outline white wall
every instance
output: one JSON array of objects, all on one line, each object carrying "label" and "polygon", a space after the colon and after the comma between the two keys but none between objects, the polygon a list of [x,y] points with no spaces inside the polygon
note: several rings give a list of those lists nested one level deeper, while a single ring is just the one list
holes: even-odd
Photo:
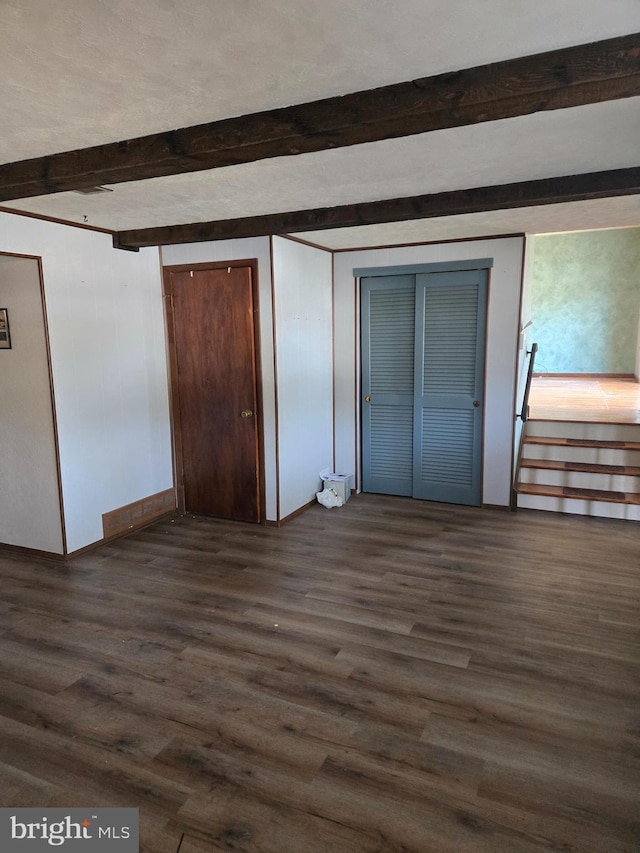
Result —
[{"label": "white wall", "polygon": [[68,552],[102,539],[102,514],[173,486],[164,324],[158,251],[146,248],[138,253],[113,250],[110,235],[0,212],[0,250],[41,256],[49,327],[53,378],[59,436],[59,447]]},{"label": "white wall", "polygon": [[636,350],[636,355],[635,376],[636,380],[640,382],[640,317],[639,317],[637,337]]},{"label": "white wall", "polygon": [[327,252],[279,237],[273,237],[274,306],[278,395],[278,426],[280,517],[284,518],[313,499],[320,486],[319,471],[333,466],[332,300],[332,257]]},{"label": "white wall", "polygon": [[[534,238],[526,237],[525,244],[522,285],[522,297],[519,327],[520,332],[518,340],[516,389],[516,412],[521,411],[523,402],[529,363],[527,353],[535,339],[533,326],[529,325],[531,320],[531,293],[532,273],[535,243]],[[524,424],[520,418],[516,418],[514,429],[514,468],[517,464]]]},{"label": "white wall", "polygon": [[519,237],[400,248],[375,249],[336,253],[334,260],[335,305],[334,310],[335,350],[335,400],[336,470],[353,473],[359,463],[359,453],[356,449],[359,412],[358,390],[357,386],[359,335],[356,331],[356,292],[352,269],[487,258],[495,259],[490,278],[487,335],[484,439],[483,503],[503,506],[509,506],[512,463],[513,431],[515,407],[514,393],[519,315],[521,274],[524,239]]},{"label": "white wall", "polygon": [[259,320],[262,379],[263,428],[265,451],[265,495],[267,520],[277,520],[276,457],[276,427],[272,302],[271,251],[269,237],[164,246],[162,250],[162,262],[165,266],[196,263],[258,259]]},{"label": "white wall", "polygon": [[[318,471],[332,464],[332,410],[331,257],[328,253],[279,237],[273,237],[273,259],[269,237],[169,246],[162,249],[163,265],[217,262],[229,260],[254,259],[258,260],[260,332],[265,460],[266,516],[268,520],[280,520],[312,499],[319,486]],[[276,415],[275,366],[277,360],[278,411]]]},{"label": "white wall", "polygon": [[0,255],[0,307],[8,309],[12,349],[0,349],[0,456],[2,460],[2,487],[0,491],[0,542],[60,554],[64,553],[51,393],[38,261],[34,259],[16,258]]}]

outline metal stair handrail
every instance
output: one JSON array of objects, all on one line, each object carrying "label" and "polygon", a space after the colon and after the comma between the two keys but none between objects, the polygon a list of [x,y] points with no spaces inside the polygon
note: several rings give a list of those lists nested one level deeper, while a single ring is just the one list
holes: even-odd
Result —
[{"label": "metal stair handrail", "polygon": [[529,398],[532,378],[536,354],[538,350],[538,345],[535,341],[527,352],[529,361],[525,386],[521,410],[516,413],[516,418],[520,418],[523,424],[518,447],[517,460],[515,467],[511,493],[510,507],[513,512],[517,509],[517,487],[519,479],[524,440],[527,432],[527,423],[529,416]]},{"label": "metal stair handrail", "polygon": [[521,418],[522,422],[525,423],[529,417],[529,399],[532,377],[534,368],[535,358],[538,348],[537,342],[534,342],[527,354],[529,357],[529,362],[523,400],[521,411],[516,416]]}]

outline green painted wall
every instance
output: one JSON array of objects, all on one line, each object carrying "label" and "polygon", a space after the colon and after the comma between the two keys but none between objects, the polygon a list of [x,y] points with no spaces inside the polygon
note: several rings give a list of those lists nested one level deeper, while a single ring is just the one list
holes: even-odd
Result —
[{"label": "green painted wall", "polygon": [[635,373],[640,309],[640,228],[560,234],[534,237],[531,289],[531,318],[534,324],[530,338],[539,344],[536,366],[540,372],[563,373],[622,373],[631,374]]}]

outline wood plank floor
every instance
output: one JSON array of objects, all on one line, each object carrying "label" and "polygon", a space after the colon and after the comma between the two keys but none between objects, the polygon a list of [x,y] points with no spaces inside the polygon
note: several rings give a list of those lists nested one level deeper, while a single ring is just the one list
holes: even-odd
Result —
[{"label": "wood plank floor", "polygon": [[549,375],[533,376],[529,401],[531,418],[543,420],[560,420],[601,423],[640,423],[640,383],[632,379],[600,377],[590,375],[583,378]]},{"label": "wood plank floor", "polygon": [[151,853],[241,851],[267,853],[432,853],[571,851],[585,853],[628,853],[640,849],[640,525],[623,522],[522,511],[515,514],[369,495],[353,497],[342,509],[313,508],[280,529],[191,517],[166,521],[63,565],[0,553],[0,785],[3,806],[139,806],[142,850]]}]

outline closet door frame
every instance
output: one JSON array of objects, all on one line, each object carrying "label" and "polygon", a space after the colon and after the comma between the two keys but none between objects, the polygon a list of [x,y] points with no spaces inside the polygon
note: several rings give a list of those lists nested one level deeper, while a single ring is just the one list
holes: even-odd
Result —
[{"label": "closet door frame", "polygon": [[[357,303],[359,314],[362,306],[361,279],[366,278],[412,275],[417,275],[441,272],[459,272],[473,270],[484,271],[486,278],[485,292],[486,302],[484,309],[485,326],[483,340],[482,364],[483,364],[481,421],[480,436],[480,459],[479,463],[480,477],[478,506],[482,501],[483,466],[484,460],[484,438],[486,367],[486,354],[488,313],[490,286],[490,270],[493,266],[493,258],[480,258],[418,264],[398,265],[383,267],[366,267],[353,269],[354,278],[358,285]],[[364,416],[366,403],[364,399],[366,395],[363,370],[363,343],[362,318],[359,319],[360,339],[358,349],[360,356],[360,375],[358,381],[359,406],[358,407],[359,423],[358,445],[360,456],[359,465],[361,480],[359,485],[363,486],[364,464],[363,450],[364,436]]]}]

